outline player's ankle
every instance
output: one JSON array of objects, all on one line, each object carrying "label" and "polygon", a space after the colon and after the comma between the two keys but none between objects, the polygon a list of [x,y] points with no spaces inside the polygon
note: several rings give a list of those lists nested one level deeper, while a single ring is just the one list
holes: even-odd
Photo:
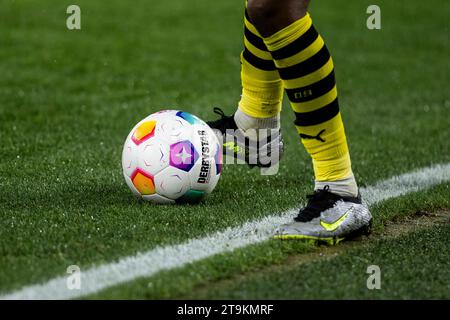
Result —
[{"label": "player's ankle", "polygon": [[272,117],[264,118],[258,118],[250,116],[244,113],[239,107],[234,115],[234,119],[238,128],[244,131],[251,129],[280,129],[280,113]]},{"label": "player's ankle", "polygon": [[349,177],[344,179],[333,181],[321,181],[315,180],[315,190],[323,189],[327,184],[329,187],[329,191],[335,194],[345,197],[358,197],[358,187],[355,179],[353,174]]}]

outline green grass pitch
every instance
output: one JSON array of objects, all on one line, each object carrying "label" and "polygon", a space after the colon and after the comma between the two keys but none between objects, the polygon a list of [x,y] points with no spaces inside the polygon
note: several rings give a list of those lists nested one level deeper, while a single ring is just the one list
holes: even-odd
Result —
[{"label": "green grass pitch", "polygon": [[[66,9],[73,1],[42,0],[4,1],[0,5],[0,295],[63,275],[69,265],[78,264],[82,270],[159,246],[176,244],[298,206],[312,189],[313,175],[310,160],[300,144],[293,125],[294,116],[286,102],[282,109],[282,124],[286,147],[279,174],[265,177],[245,166],[226,166],[217,188],[203,203],[193,206],[154,206],[135,200],[123,180],[120,163],[122,144],[132,126],[147,115],[164,108],[185,110],[206,119],[213,117],[212,107],[221,106],[229,113],[233,112],[240,95],[239,54],[242,48],[243,1],[184,1],[75,1],[81,8],[81,30],[69,31],[66,27]],[[450,163],[449,26],[450,3],[436,0],[421,1],[313,0],[311,11],[314,22],[326,41],[335,61],[341,107],[351,151],[354,172],[361,186],[430,165]],[[291,261],[323,249],[300,243],[271,241],[208,258],[179,269],[166,271],[101,291],[87,298],[450,298],[448,246],[450,225],[449,220],[390,239],[381,237],[371,242],[365,241],[328,258],[297,265]],[[423,192],[413,193],[381,203],[372,208],[375,221],[375,233],[380,234],[393,220],[414,223],[413,215],[419,211],[433,212],[450,209],[450,187],[447,181]],[[365,267],[374,263],[386,271],[381,290],[367,291]],[[378,3],[382,14],[382,30],[367,30],[366,7]]]}]

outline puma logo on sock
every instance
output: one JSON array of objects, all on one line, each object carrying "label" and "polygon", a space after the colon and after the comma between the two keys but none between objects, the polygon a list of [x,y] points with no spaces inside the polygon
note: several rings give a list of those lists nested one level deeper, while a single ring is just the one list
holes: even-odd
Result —
[{"label": "puma logo on sock", "polygon": [[315,139],[322,142],[325,142],[325,140],[321,137],[321,133],[322,134],[327,130],[325,129],[321,130],[316,136],[313,136],[305,134],[300,133],[300,137],[304,139]]}]

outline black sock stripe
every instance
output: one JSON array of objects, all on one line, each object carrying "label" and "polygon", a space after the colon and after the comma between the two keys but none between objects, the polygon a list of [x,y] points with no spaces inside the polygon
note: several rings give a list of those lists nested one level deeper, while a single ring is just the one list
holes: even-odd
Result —
[{"label": "black sock stripe", "polygon": [[330,74],[323,79],[311,85],[299,88],[291,89],[287,89],[285,90],[290,101],[295,103],[299,103],[306,102],[313,100],[322,96],[332,90],[336,84],[334,70]]},{"label": "black sock stripe", "polygon": [[244,31],[245,38],[255,47],[263,51],[269,52],[263,40],[258,36],[253,33],[245,26]]},{"label": "black sock stripe", "polygon": [[249,63],[256,68],[266,71],[273,71],[277,70],[276,66],[272,60],[268,60],[262,59],[254,55],[246,48],[245,47],[243,54],[244,59]]},{"label": "black sock stripe", "polygon": [[316,71],[325,65],[329,60],[331,56],[328,50],[325,45],[317,52],[317,53],[308,59],[302,62],[290,67],[284,68],[279,68],[280,76],[283,80],[289,80],[298,78],[303,77],[312,73]]},{"label": "black sock stripe", "polygon": [[293,42],[286,46],[277,50],[272,51],[272,55],[275,60],[279,60],[283,59],[288,58],[302,51],[310,46],[319,36],[319,35],[315,28],[311,24],[311,27],[301,36]]},{"label": "black sock stripe", "polygon": [[297,126],[310,126],[320,124],[332,119],[339,113],[339,108],[338,99],[336,98],[333,102],[319,109],[310,112],[302,113],[295,112],[296,119],[294,123]]}]

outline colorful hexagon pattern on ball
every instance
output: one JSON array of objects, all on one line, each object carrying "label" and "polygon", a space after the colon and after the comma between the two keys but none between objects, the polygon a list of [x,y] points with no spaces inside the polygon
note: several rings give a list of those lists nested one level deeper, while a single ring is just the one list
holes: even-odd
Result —
[{"label": "colorful hexagon pattern on ball", "polygon": [[137,145],[139,145],[153,136],[155,131],[156,121],[148,120],[150,121],[143,121],[135,130],[131,138],[133,142]]},{"label": "colorful hexagon pattern on ball", "polygon": [[154,180],[153,176],[147,173],[140,169],[136,169],[131,176],[131,180],[136,189],[138,190],[141,195],[147,195],[154,194],[155,192],[155,187]]},{"label": "colorful hexagon pattern on ball", "polygon": [[187,121],[188,123],[193,124],[204,124],[204,122],[202,120],[195,116],[187,112],[181,111],[180,111],[176,113],[177,116]]},{"label": "colorful hexagon pattern on ball", "polygon": [[189,172],[192,168],[197,160],[199,156],[193,145],[190,141],[181,141],[170,146],[170,165],[184,171]]}]

